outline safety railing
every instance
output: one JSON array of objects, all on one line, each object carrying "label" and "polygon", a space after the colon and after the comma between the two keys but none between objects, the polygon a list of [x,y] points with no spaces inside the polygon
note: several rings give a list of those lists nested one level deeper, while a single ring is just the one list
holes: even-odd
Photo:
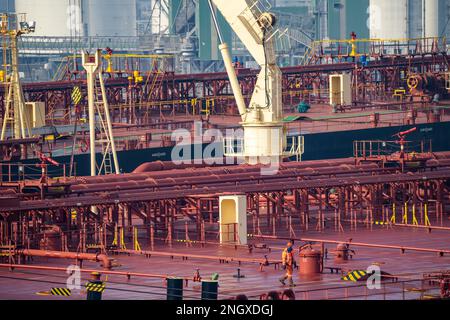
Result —
[{"label": "safety railing", "polygon": [[337,59],[341,59],[361,57],[376,57],[402,54],[427,55],[431,55],[447,51],[446,38],[429,37],[427,38],[397,39],[359,39],[337,40],[326,40],[314,41],[304,58],[305,64],[320,63],[333,63]]},{"label": "safety railing", "polygon": [[378,289],[370,289],[366,282],[356,285],[339,286],[326,288],[294,291],[298,300],[383,300],[414,300],[433,299],[440,298],[439,289],[435,286],[429,285],[428,280],[422,279],[412,279],[410,280],[402,280],[398,281],[384,280],[381,282]]},{"label": "safety railing", "polygon": [[[245,156],[245,151],[244,138],[242,137],[230,136],[228,137],[224,137],[223,141],[223,145],[224,155],[228,157],[241,157]],[[297,161],[301,161],[302,156],[305,150],[304,147],[304,136],[296,136],[292,135],[285,138],[287,143],[286,148],[283,153],[283,156],[288,158],[295,157]]]},{"label": "safety railing", "polygon": [[[362,141],[354,141],[354,157],[358,159],[363,159],[378,158],[384,156],[392,155],[393,153],[401,151],[401,147],[398,141],[364,140]],[[413,160],[416,154],[419,153],[423,154],[432,152],[432,140],[420,140],[422,141],[411,142],[405,146],[403,151],[407,160]]]},{"label": "safety railing", "polygon": [[244,155],[244,138],[242,137],[229,136],[225,137],[224,137],[223,141],[224,155],[227,157],[240,157]]},{"label": "safety railing", "polygon": [[[69,177],[69,164],[61,164],[58,166],[45,164],[43,165],[38,163],[34,164],[12,163],[0,163],[0,184],[8,182],[22,182],[28,180],[34,181],[42,179],[43,171],[44,169],[45,173],[46,178],[65,178]],[[76,176],[76,163],[74,163],[74,174],[72,175]]]},{"label": "safety railing", "polygon": [[305,150],[304,140],[304,136],[300,135],[301,136],[288,136],[287,139],[287,147],[286,151],[284,155],[287,157],[295,157],[297,162],[302,160],[302,155],[304,154]]}]

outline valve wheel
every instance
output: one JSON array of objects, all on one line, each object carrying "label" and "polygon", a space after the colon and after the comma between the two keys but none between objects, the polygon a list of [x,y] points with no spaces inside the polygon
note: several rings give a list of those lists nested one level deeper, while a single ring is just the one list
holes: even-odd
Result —
[{"label": "valve wheel", "polygon": [[418,76],[414,75],[413,75],[409,77],[407,81],[407,84],[410,89],[415,89],[417,88],[419,83],[419,79]]}]

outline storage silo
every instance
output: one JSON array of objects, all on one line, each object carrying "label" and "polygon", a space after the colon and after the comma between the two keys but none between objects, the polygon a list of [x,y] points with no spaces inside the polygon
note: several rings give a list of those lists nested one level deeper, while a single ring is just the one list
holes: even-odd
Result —
[{"label": "storage silo", "polygon": [[423,33],[424,37],[438,37],[440,32],[439,31],[439,0],[422,0],[423,14]]},{"label": "storage silo", "polygon": [[83,3],[83,20],[86,25],[87,36],[137,36],[136,0],[85,0]]},{"label": "storage silo", "polygon": [[15,13],[26,13],[28,21],[36,21],[36,27],[35,32],[29,35],[36,36],[78,36],[82,35],[83,27],[81,19],[81,0],[38,0],[15,0]]},{"label": "storage silo", "polygon": [[369,14],[370,36],[373,39],[406,39],[408,36],[408,0],[370,0]]}]

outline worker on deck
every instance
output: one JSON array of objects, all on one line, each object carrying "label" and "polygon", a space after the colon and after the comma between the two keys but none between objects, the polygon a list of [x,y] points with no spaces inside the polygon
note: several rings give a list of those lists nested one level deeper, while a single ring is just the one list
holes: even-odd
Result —
[{"label": "worker on deck", "polygon": [[282,263],[283,269],[287,270],[286,271],[286,274],[278,280],[283,284],[281,285],[286,285],[285,280],[289,280],[289,286],[293,287],[295,285],[293,281],[293,271],[295,263],[293,248],[293,241],[288,241],[287,246],[283,251],[282,256]]},{"label": "worker on deck", "polygon": [[87,286],[87,300],[102,300],[102,294],[103,290],[98,287],[103,285],[103,281],[101,281],[101,274],[98,272],[92,272],[91,275],[91,279],[88,281]]}]

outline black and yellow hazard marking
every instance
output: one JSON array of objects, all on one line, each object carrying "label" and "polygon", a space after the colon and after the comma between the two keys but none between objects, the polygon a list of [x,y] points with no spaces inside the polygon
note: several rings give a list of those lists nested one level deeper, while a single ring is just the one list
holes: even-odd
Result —
[{"label": "black and yellow hazard marking", "polygon": [[71,290],[67,288],[51,288],[50,294],[57,296],[71,296]]},{"label": "black and yellow hazard marking", "polygon": [[86,289],[89,291],[94,292],[98,292],[102,293],[105,289],[106,285],[104,283],[102,284],[87,283],[86,285]]},{"label": "black and yellow hazard marking", "polygon": [[342,280],[347,281],[351,281],[355,282],[359,281],[364,277],[368,274],[367,273],[366,271],[359,270],[356,270],[349,272],[346,276],[342,277]]},{"label": "black and yellow hazard marking", "polygon": [[80,88],[77,85],[73,90],[71,95],[72,101],[75,104],[73,105],[78,105],[80,102],[82,98],[82,96]]}]

